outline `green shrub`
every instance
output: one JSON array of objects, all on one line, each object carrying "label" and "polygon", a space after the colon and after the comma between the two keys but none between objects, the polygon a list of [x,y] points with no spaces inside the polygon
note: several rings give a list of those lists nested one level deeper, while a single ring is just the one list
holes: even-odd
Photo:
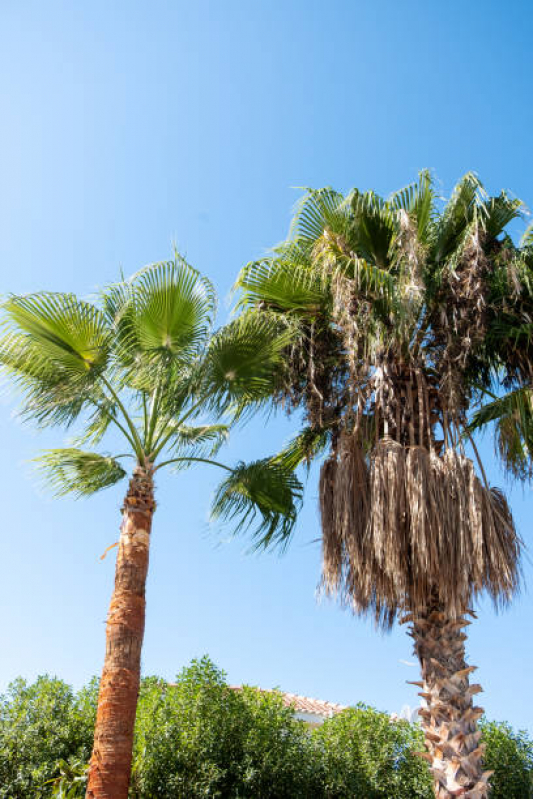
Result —
[{"label": "green shrub", "polygon": [[515,733],[507,723],[489,722],[482,722],[483,740],[486,745],[485,765],[488,770],[493,770],[494,774],[491,779],[492,790],[490,799],[533,799],[533,743],[525,732],[521,731]]},{"label": "green shrub", "polygon": [[141,799],[152,797],[173,799],[203,797],[255,797],[259,798],[308,797],[313,794],[309,736],[303,724],[294,719],[292,712],[283,706],[280,696],[251,689],[236,692],[227,686],[223,674],[205,657],[179,674],[176,686],[169,687],[154,678],[144,682],[138,711],[132,796]]},{"label": "green shrub", "polygon": [[[245,688],[236,692],[227,685],[224,674],[206,657],[182,671],[173,687],[154,677],[143,679],[137,714],[131,799],[195,799],[201,797],[237,799],[433,799],[428,763],[412,754],[423,749],[423,737],[419,728],[404,721],[391,721],[388,715],[363,705],[348,709],[312,731],[294,717],[292,711],[284,706],[280,693]],[[90,754],[97,696],[97,680],[77,693],[60,680],[40,676],[32,685],[18,678],[0,698],[0,799],[74,799],[84,796],[85,769]],[[491,799],[533,799],[533,743],[524,732],[515,733],[506,723],[482,722],[483,738],[487,745],[486,766],[493,771]]]},{"label": "green shrub", "polygon": [[90,756],[95,715],[97,684],[95,680],[76,695],[63,681],[42,675],[31,686],[23,679],[16,679],[0,699],[0,799],[37,799],[51,795],[51,786],[45,784],[59,774],[59,761],[80,760],[85,763]]},{"label": "green shrub", "polygon": [[427,763],[412,752],[423,750],[423,737],[419,728],[404,721],[392,721],[388,715],[363,705],[359,705],[340,714],[327,721],[312,733],[323,764],[323,796],[336,799],[347,797],[364,797],[368,799],[414,799],[418,797],[432,799],[433,795]]}]

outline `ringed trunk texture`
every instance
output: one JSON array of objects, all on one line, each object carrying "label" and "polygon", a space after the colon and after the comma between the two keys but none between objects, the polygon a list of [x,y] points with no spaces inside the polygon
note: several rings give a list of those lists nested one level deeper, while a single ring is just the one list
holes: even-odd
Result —
[{"label": "ringed trunk texture", "polygon": [[106,652],[99,692],[93,751],[91,757],[86,798],[91,799],[127,799],[131,772],[134,727],[140,680],[140,664],[145,622],[145,589],[148,566],[151,525],[155,507],[152,471],[138,466],[134,471],[122,509],[123,516],[115,574],[115,584],[108,615],[106,630]]},{"label": "ringed trunk texture", "polygon": [[415,641],[414,650],[421,664],[422,682],[414,683],[422,689],[419,695],[424,699],[426,704],[419,712],[424,732],[427,752],[422,755],[429,761],[434,780],[435,796],[439,799],[458,797],[465,799],[486,799],[489,794],[488,780],[493,772],[483,770],[482,760],[485,746],[480,743],[481,732],[477,728],[477,722],[484,710],[474,705],[473,697],[483,689],[477,684],[470,685],[469,676],[477,667],[467,666],[465,659],[465,641],[467,636],[461,629],[469,624],[464,615],[452,619],[438,602],[433,602],[422,612],[413,613],[404,620],[412,622],[411,635]]}]

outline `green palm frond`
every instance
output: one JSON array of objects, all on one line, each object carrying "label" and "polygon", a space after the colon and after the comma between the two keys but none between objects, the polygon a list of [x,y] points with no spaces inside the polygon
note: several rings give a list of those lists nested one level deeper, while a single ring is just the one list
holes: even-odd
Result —
[{"label": "green palm frond", "polygon": [[290,231],[289,238],[299,241],[302,246],[312,248],[317,241],[327,228],[337,234],[345,234],[347,226],[347,217],[343,206],[344,196],[328,187],[317,190],[308,188],[297,205]]},{"label": "green palm frond", "polygon": [[478,177],[470,171],[456,185],[439,220],[434,246],[434,259],[438,262],[452,254],[460,245],[464,238],[469,227],[474,219],[476,212],[481,218],[487,215],[487,209],[485,204],[486,193]]},{"label": "green palm frond", "polygon": [[476,411],[470,424],[470,430],[475,431],[483,428],[492,423],[495,425],[497,449],[499,456],[514,477],[522,480],[531,478],[533,470],[533,390],[529,387],[521,387],[489,402]]},{"label": "green palm frond", "polygon": [[422,170],[419,174],[418,181],[391,195],[388,201],[389,206],[397,211],[403,210],[408,213],[410,217],[416,221],[416,228],[419,242],[423,245],[427,244],[433,232],[436,215],[435,201],[436,197],[433,180],[429,170]]},{"label": "green palm frond", "polygon": [[306,427],[280,451],[280,453],[272,458],[272,462],[279,463],[285,470],[294,471],[304,462],[309,468],[312,461],[320,455],[328,447],[331,442],[331,437],[329,431],[325,430],[318,430],[310,427]]},{"label": "green palm frond", "polygon": [[216,455],[223,444],[227,442],[230,430],[229,426],[221,423],[191,426],[183,424],[177,424],[175,432],[169,441],[169,449],[179,455],[194,457],[204,457],[208,458]]},{"label": "green palm frond", "polygon": [[199,354],[204,346],[213,322],[216,306],[214,290],[211,283],[194,269],[177,253],[173,261],[154,264],[138,272],[128,281],[111,286],[102,294],[106,314],[114,326],[116,337],[117,359],[120,365],[128,371],[129,376],[141,384],[143,376],[148,384],[152,383],[159,370],[171,362],[186,363]]},{"label": "green palm frond", "polygon": [[72,424],[90,399],[97,380],[107,365],[111,344],[110,331],[101,312],[95,307],[68,294],[49,294],[43,293],[19,297],[11,297],[1,306],[4,313],[2,322],[3,334],[0,338],[0,369],[12,378],[25,396],[21,415],[35,420],[40,424]]},{"label": "green palm frond", "polygon": [[511,221],[515,219],[520,218],[523,214],[524,203],[517,198],[510,198],[506,192],[502,191],[497,197],[490,197],[485,202],[486,214],[481,220],[482,227],[489,238],[494,239],[500,235]]},{"label": "green palm frond", "polygon": [[533,247],[533,223],[531,223],[526,229],[521,238],[520,243],[520,247],[526,248]]},{"label": "green palm frond", "polygon": [[21,348],[19,366],[24,369],[24,339],[29,349],[28,359],[37,357],[38,363],[44,368],[59,369],[65,373],[77,376],[100,370],[105,366],[109,351],[109,338],[110,332],[103,315],[96,307],[69,294],[43,292],[38,294],[11,297],[3,305],[7,325],[17,332],[16,343]]},{"label": "green palm frond", "polygon": [[271,546],[286,547],[294,528],[303,493],[302,485],[292,471],[268,458],[248,464],[240,463],[218,487],[213,503],[212,510],[212,518],[236,523],[238,532],[251,530],[257,548],[267,548]]},{"label": "green palm frond", "polygon": [[278,371],[282,364],[286,349],[295,336],[295,328],[287,323],[283,327],[271,314],[250,311],[244,314],[221,329],[213,336],[206,358],[205,369],[207,388],[213,399],[213,403],[220,411],[231,406],[236,409],[268,400],[275,389]]},{"label": "green palm frond", "polygon": [[346,198],[343,207],[349,210],[349,231],[347,237],[349,248],[356,256],[382,269],[387,269],[389,265],[389,255],[392,243],[397,232],[397,215],[390,205],[372,191],[362,193],[355,188]]},{"label": "green palm frond", "polygon": [[45,450],[35,460],[38,471],[45,485],[58,497],[72,493],[79,497],[89,495],[115,484],[127,474],[117,461],[111,457],[72,448]]},{"label": "green palm frond", "polygon": [[291,242],[278,250],[273,257],[263,259],[245,266],[238,279],[236,287],[242,289],[243,297],[239,304],[241,308],[261,303],[270,309],[287,313],[295,312],[301,315],[312,314],[322,307],[327,299],[320,274],[314,269],[308,254],[295,242]]}]

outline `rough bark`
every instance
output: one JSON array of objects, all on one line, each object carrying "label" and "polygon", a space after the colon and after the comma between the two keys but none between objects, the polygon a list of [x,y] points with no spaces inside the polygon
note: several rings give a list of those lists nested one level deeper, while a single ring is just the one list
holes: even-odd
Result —
[{"label": "rough bark", "polygon": [[488,780],[492,772],[483,770],[484,745],[480,743],[481,732],[477,728],[477,722],[484,710],[474,705],[473,697],[483,689],[477,684],[470,685],[469,677],[476,667],[468,666],[465,659],[465,644],[466,636],[462,629],[469,624],[464,615],[458,618],[451,618],[436,601],[423,610],[404,619],[412,622],[410,634],[415,641],[414,650],[421,664],[422,682],[413,683],[422,689],[419,695],[425,700],[425,706],[419,711],[424,732],[427,752],[421,755],[429,761],[434,780],[435,796],[439,799],[458,797],[465,799],[486,799],[489,794]]},{"label": "rough bark", "polygon": [[115,584],[108,615],[106,631],[106,652],[99,693],[93,751],[91,759],[86,797],[90,799],[127,799],[130,779],[135,718],[140,679],[141,652],[145,621],[145,589],[148,566],[151,525],[155,507],[152,474],[149,470],[137,466],[130,482],[122,510],[123,515],[115,575]]}]

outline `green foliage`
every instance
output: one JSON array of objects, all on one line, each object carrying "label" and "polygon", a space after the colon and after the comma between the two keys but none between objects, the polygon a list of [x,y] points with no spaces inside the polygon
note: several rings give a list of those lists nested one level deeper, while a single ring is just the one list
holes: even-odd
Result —
[{"label": "green foliage", "polygon": [[486,745],[485,767],[495,772],[491,779],[492,792],[491,799],[531,799],[533,795],[533,743],[525,731],[514,732],[508,723],[489,722],[485,721],[482,725],[483,739]]},{"label": "green foliage", "polygon": [[293,797],[297,799],[315,795],[312,791],[313,766],[309,759],[309,740],[302,725],[293,719],[291,711],[283,707],[279,696],[246,689],[242,692],[234,691],[226,685],[223,674],[207,658],[195,662],[181,673],[175,686],[166,687],[154,678],[144,683],[138,710],[132,796],[136,799],[192,799],[196,797]]},{"label": "green foliage", "polygon": [[[286,467],[280,462],[267,459],[248,464],[238,464],[218,488],[212,506],[213,517],[228,521],[238,519],[240,523],[239,530],[254,526],[254,537],[259,541],[258,546],[266,547],[275,542],[283,546],[289,539],[296,520],[298,510],[301,503],[303,490],[301,484],[291,469]],[[256,516],[260,516],[260,522],[256,522]]]},{"label": "green foliage", "polygon": [[[349,709],[312,730],[296,719],[277,692],[266,692],[247,687],[236,692],[227,685],[224,674],[206,657],[185,668],[172,686],[153,676],[143,679],[137,713],[131,799],[198,799],[209,796],[224,799],[417,799],[430,799],[433,795],[428,765],[413,753],[424,749],[421,728],[404,721],[392,721],[388,715],[363,705]],[[80,799],[85,795],[86,765],[90,755],[97,694],[96,679],[76,694],[59,679],[40,677],[32,685],[17,679],[0,699],[0,799]],[[515,733],[507,723],[483,722],[482,727],[486,751],[486,768],[493,770],[491,799],[531,799],[533,795],[533,743],[524,731]]]},{"label": "green foliage", "polygon": [[0,700],[0,799],[39,799],[51,796],[53,788],[48,782],[60,776],[61,762],[69,763],[75,761],[87,762],[91,752],[95,714],[97,685],[95,681],[76,695],[63,681],[42,675],[31,685],[21,678],[14,681]]},{"label": "green foliage", "polygon": [[[127,473],[117,459],[128,457],[154,471],[168,464],[178,469],[201,462],[232,470],[211,459],[228,438],[230,426],[245,410],[263,403],[273,390],[275,371],[292,336],[288,327],[247,315],[212,334],[217,303],[213,286],[176,252],[173,260],[152,265],[102,291],[93,305],[70,294],[37,293],[26,296],[13,296],[0,305],[0,372],[9,376],[21,392],[21,415],[41,425],[76,425],[73,446],[45,451],[36,461],[42,481],[57,495],[87,496],[123,480]],[[258,464],[240,465],[220,489],[223,498],[214,511],[235,519],[242,507],[248,523],[257,518],[261,531],[284,536],[294,525],[301,484],[291,477],[277,483],[282,493],[276,497],[274,474],[280,467],[262,468],[268,486],[262,491],[251,485],[260,470]],[[121,434],[120,454],[113,456],[91,450],[102,441],[111,427]]]},{"label": "green foliage", "polygon": [[115,459],[92,452],[86,452],[72,448],[45,450],[35,460],[38,470],[45,477],[46,483],[59,497],[71,492],[79,496],[89,495],[116,483],[124,477],[126,472]]},{"label": "green foliage", "polygon": [[427,765],[423,759],[415,756],[413,752],[423,750],[423,736],[419,728],[404,721],[392,721],[388,716],[362,704],[332,718],[314,731],[313,736],[322,756],[324,781],[323,795],[329,799],[343,799],[354,796],[369,799],[414,799],[418,797],[429,799],[433,796],[432,783]]}]

